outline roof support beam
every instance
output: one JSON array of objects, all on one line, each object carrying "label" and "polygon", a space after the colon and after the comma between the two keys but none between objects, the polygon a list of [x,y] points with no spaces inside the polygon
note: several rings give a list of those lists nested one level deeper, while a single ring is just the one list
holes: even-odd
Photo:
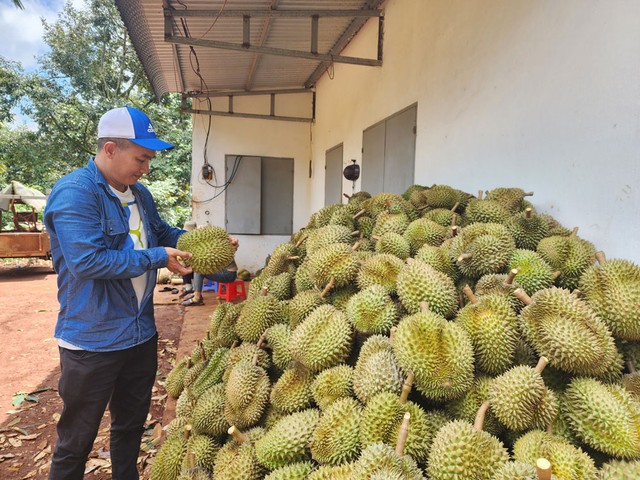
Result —
[{"label": "roof support beam", "polygon": [[198,39],[170,35],[165,37],[166,42],[188,45],[239,51],[251,52],[269,55],[303,58],[311,60],[333,63],[342,63],[369,66],[382,66],[382,61],[378,59],[371,59],[328,54],[323,54],[294,50],[270,47],[246,46],[228,42]]},{"label": "roof support beam", "polygon": [[313,90],[309,89],[298,88],[296,89],[285,89],[265,90],[243,91],[233,91],[209,93],[187,93],[185,97],[192,98],[208,98],[232,96],[254,96],[261,95],[284,94],[290,94],[313,93]]},{"label": "roof support beam", "polygon": [[210,110],[188,109],[182,109],[182,113],[187,113],[204,115],[233,117],[258,119],[269,120],[275,120],[297,122],[313,122],[312,118],[271,115],[266,115],[246,113],[239,113]]},{"label": "roof support beam", "polygon": [[331,10],[286,10],[266,9],[254,10],[250,9],[242,10],[198,10],[190,9],[182,10],[164,8],[165,16],[180,17],[242,17],[246,16],[255,17],[261,16],[274,17],[310,17],[314,16],[327,17],[377,17],[381,15],[381,11],[376,9],[371,9]]}]

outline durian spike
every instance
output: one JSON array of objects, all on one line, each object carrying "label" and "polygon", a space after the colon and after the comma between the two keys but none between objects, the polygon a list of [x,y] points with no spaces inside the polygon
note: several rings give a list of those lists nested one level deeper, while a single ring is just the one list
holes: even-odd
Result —
[{"label": "durian spike", "polygon": [[411,392],[414,380],[414,375],[412,371],[409,371],[405,380],[403,384],[401,393],[400,398],[400,404],[404,404],[407,402],[410,391]]},{"label": "durian spike", "polygon": [[452,208],[450,210],[451,212],[455,212],[458,207],[459,207],[460,203],[458,202],[456,202]]},{"label": "durian spike", "polygon": [[527,293],[521,288],[516,288],[518,289],[514,290],[513,294],[526,305],[529,305],[532,301],[531,297],[529,297]]},{"label": "durian spike", "polygon": [[394,343],[397,330],[397,326],[393,326],[390,330],[389,338],[391,346],[393,346]]},{"label": "durian spike", "polygon": [[507,276],[507,277],[504,282],[504,285],[511,286],[509,285],[513,285],[513,282],[518,272],[518,269],[514,269],[516,268],[512,269],[511,269]]},{"label": "durian spike", "polygon": [[606,261],[605,253],[603,251],[599,251],[595,253],[595,257],[597,261],[600,265],[604,264]]},{"label": "durian spike", "polygon": [[261,291],[261,295],[263,296],[267,296],[268,290],[268,285],[267,287],[266,285],[262,287]]},{"label": "durian spike", "polygon": [[234,426],[231,426],[228,430],[228,434],[232,436],[235,441],[240,445],[244,443],[249,440],[249,437],[244,433],[238,429]]},{"label": "durian spike", "polygon": [[353,219],[355,220],[361,216],[366,213],[366,209],[361,209],[360,211],[353,215]]},{"label": "durian spike", "polygon": [[472,254],[468,253],[463,253],[457,257],[457,261],[460,262],[471,259],[473,257]]},{"label": "durian spike", "polygon": [[536,469],[538,480],[551,480],[551,463],[546,459],[541,457],[536,460]]},{"label": "durian spike", "polygon": [[577,234],[579,229],[580,228],[576,226],[576,227],[573,228],[571,232],[570,236],[577,236]]},{"label": "durian spike", "polygon": [[629,359],[625,361],[628,371],[632,374],[637,372],[635,365],[632,360]]},{"label": "durian spike", "polygon": [[325,287],[321,293],[319,297],[324,298],[334,286],[335,284],[335,279],[336,278],[332,277],[329,282]]},{"label": "durian spike", "polygon": [[524,212],[524,216],[526,219],[530,219],[532,216],[532,208],[528,207],[529,208],[526,208]]},{"label": "durian spike", "polygon": [[424,301],[423,301],[419,303],[422,312],[430,312],[430,308],[428,302]]},{"label": "durian spike", "polygon": [[484,192],[483,190],[479,190],[478,195],[478,199],[481,200],[483,199]]},{"label": "durian spike", "polygon": [[479,431],[482,431],[484,423],[486,413],[490,405],[489,401],[487,399],[479,408],[475,418],[474,424],[474,428]]},{"label": "durian spike", "polygon": [[472,290],[467,283],[465,285],[462,290],[465,295],[472,305],[473,304],[477,304],[478,301]]},{"label": "durian spike", "polygon": [[558,278],[559,278],[562,273],[560,270],[559,270],[552,273],[552,280],[554,281]]},{"label": "durian spike", "polygon": [[309,235],[305,234],[296,242],[295,247],[297,248],[301,246],[303,242],[307,240],[308,236]]},{"label": "durian spike", "polygon": [[458,226],[455,225],[451,227],[451,231],[452,237],[456,237],[458,234]]},{"label": "durian spike", "polygon": [[409,412],[406,412],[403,417],[402,423],[399,431],[398,438],[395,449],[395,453],[400,457],[404,456],[404,450],[408,434],[410,418],[411,416]]},{"label": "durian spike", "polygon": [[541,374],[549,362],[547,358],[543,356],[541,356],[535,368],[536,372],[540,374]]}]

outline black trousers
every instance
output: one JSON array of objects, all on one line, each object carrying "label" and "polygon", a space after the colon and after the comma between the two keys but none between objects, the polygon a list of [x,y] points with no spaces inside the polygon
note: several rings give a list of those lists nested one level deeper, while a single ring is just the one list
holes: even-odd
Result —
[{"label": "black trousers", "polygon": [[137,461],[141,439],[151,400],[151,393],[157,370],[157,335],[145,343],[126,350],[111,352],[93,352],[60,348],[61,375],[59,382],[59,394],[63,401],[63,410],[57,426],[58,437],[53,455],[49,480],[81,480],[84,474],[85,464],[94,442],[105,410],[108,404],[111,417],[110,440],[110,452],[112,464],[112,479],[117,480],[138,480]]}]

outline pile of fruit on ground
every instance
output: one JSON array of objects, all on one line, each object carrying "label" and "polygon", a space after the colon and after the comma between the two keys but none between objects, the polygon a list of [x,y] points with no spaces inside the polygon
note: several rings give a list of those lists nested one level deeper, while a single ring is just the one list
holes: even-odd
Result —
[{"label": "pile of fruit on ground", "polygon": [[[403,195],[356,193],[347,204],[330,205],[313,214],[307,226],[294,234],[290,242],[277,246],[249,289],[246,302],[220,305],[211,316],[210,331],[190,356],[178,360],[166,381],[167,393],[177,398],[176,418],[167,426],[168,435],[153,464],[152,479],[446,479],[640,479],[640,375],[634,369],[640,355],[640,267],[625,259],[607,259],[591,243],[536,209],[521,188],[497,188],[474,196],[446,185],[412,186]],[[225,237],[214,227],[186,245],[194,252],[193,268],[212,269],[229,262],[230,246],[218,247],[222,259],[197,257],[206,254]]]}]

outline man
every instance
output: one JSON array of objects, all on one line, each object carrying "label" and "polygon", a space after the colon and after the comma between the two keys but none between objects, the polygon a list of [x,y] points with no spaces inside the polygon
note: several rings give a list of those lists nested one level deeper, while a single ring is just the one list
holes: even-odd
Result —
[{"label": "man", "polygon": [[182,276],[192,272],[180,263],[180,258],[190,258],[190,254],[174,248],[178,238],[184,231],[170,226],[160,218],[151,194],[137,180],[149,171],[149,164],[158,150],[170,149],[172,145],[157,138],[150,119],[142,112],[129,106],[106,111],[98,125],[98,151],[86,167],[76,170],[58,181],[50,194],[45,211],[45,224],[50,236],[53,263],[58,276],[60,311],[55,330],[59,345],[61,372],[58,389],[64,405],[57,428],[58,438],[53,456],[49,479],[66,480],[81,479],[105,409],[109,406],[111,421],[110,450],[114,480],[139,479],[136,465],[143,428],[149,408],[157,367],[157,340],[152,297],[156,281],[156,269],[164,267]]}]

